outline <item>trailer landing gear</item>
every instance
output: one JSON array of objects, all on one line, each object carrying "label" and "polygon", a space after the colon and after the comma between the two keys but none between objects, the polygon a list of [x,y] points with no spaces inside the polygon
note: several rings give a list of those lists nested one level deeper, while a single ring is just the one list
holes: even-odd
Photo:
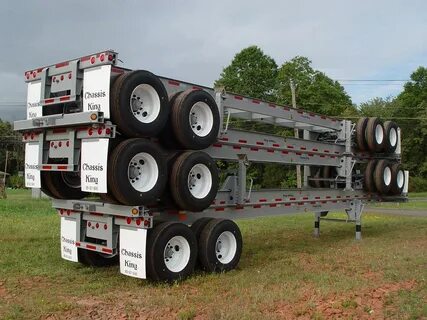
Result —
[{"label": "trailer landing gear", "polygon": [[364,207],[364,203],[360,200],[352,200],[350,209],[346,209],[347,219],[343,219],[325,218],[327,214],[327,211],[315,212],[314,231],[314,236],[319,238],[320,234],[320,220],[330,221],[337,222],[355,222],[355,240],[361,240],[361,217]]}]

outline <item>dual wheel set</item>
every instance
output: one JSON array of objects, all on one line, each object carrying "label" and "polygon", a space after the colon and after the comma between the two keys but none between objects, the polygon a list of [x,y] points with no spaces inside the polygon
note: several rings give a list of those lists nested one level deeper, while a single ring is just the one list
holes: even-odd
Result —
[{"label": "dual wheel set", "polygon": [[[198,268],[208,272],[224,272],[234,269],[239,262],[242,250],[242,235],[237,225],[231,220],[208,218],[202,218],[197,220],[189,227],[185,224],[173,222],[161,222],[148,232],[146,258],[146,270],[148,278],[155,281],[173,281],[183,279],[189,276]],[[118,254],[111,256],[104,255],[94,251],[79,250],[79,261],[85,265],[94,266],[108,266],[117,264],[119,260]]]},{"label": "dual wheel set", "polygon": [[[184,210],[200,211],[210,206],[216,195],[218,187],[218,173],[215,161],[207,154],[202,151],[216,141],[219,130],[220,118],[217,104],[209,93],[200,89],[191,89],[168,96],[165,88],[160,79],[150,72],[138,70],[122,74],[113,82],[111,90],[111,120],[117,127],[117,139],[110,139],[110,146],[107,173],[108,177],[108,193],[100,196],[104,201],[129,205],[139,205],[154,206],[163,205],[177,207]],[[66,199],[80,199],[88,195],[81,190],[79,172],[42,172],[42,191],[55,198]]]},{"label": "dual wheel set", "polygon": [[366,117],[361,117],[356,124],[356,131],[355,140],[357,147],[360,151],[367,151],[373,153],[394,153],[397,147],[398,141],[398,127],[396,123],[392,121],[386,121],[383,123],[379,118],[375,117],[368,118]]},{"label": "dual wheel set", "polygon": [[377,192],[383,195],[398,195],[402,193],[404,188],[405,182],[405,176],[404,171],[401,164],[392,162],[384,159],[380,160],[374,160],[369,161],[365,170],[364,175],[364,186],[365,190],[372,193]]}]

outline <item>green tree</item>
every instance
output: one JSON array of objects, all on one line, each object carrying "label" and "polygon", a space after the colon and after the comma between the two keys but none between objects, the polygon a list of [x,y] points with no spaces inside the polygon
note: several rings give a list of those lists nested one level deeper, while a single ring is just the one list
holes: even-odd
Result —
[{"label": "green tree", "polygon": [[3,171],[5,166],[6,150],[9,151],[8,158],[8,167],[7,172],[14,174],[19,170],[23,170],[24,155],[23,148],[24,145],[21,141],[21,135],[13,130],[12,124],[6,121],[5,122],[0,119],[0,171]]},{"label": "green tree", "polygon": [[395,111],[395,107],[396,103],[392,97],[383,98],[379,97],[374,98],[366,102],[361,103],[359,108],[360,110],[361,116],[370,117],[378,117],[386,119],[393,117]]},{"label": "green tree", "polygon": [[278,71],[277,92],[279,102],[290,105],[292,101],[292,96],[290,86],[291,79],[296,84],[296,98],[298,106],[307,110],[329,115],[336,116],[340,115],[347,109],[352,107],[352,103],[350,98],[341,85],[327,76],[323,72],[313,69],[311,65],[312,62],[306,57],[297,56],[283,64]]},{"label": "green tree", "polygon": [[274,91],[277,74],[277,65],[273,58],[267,55],[257,46],[251,46],[244,49],[235,55],[230,65],[224,68],[219,78],[215,83],[215,87],[223,87],[228,91],[260,99],[269,100],[274,99]]},{"label": "green tree", "polygon": [[411,172],[411,176],[417,176],[423,179],[427,179],[427,88],[427,68],[423,67],[419,67],[416,71],[411,74],[411,80],[404,85],[404,90],[397,97],[395,101],[395,106],[393,115],[402,130],[402,138],[403,162]]}]

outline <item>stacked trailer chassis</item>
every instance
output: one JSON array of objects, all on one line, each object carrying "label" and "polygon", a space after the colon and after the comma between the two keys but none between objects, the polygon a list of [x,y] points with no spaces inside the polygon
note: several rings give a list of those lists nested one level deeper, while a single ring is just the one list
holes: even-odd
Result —
[{"label": "stacked trailer chassis", "polygon": [[[344,210],[348,216],[343,221],[356,223],[356,239],[361,239],[361,217],[365,201],[405,201],[405,196],[389,197],[363,191],[362,179],[354,171],[354,164],[364,162],[373,157],[394,159],[400,162],[400,131],[398,152],[388,155],[362,153],[353,147],[352,139],[354,126],[350,121],[340,120],[317,114],[271,103],[168,78],[159,77],[170,95],[188,89],[203,89],[214,97],[220,112],[220,129],[217,141],[204,151],[214,159],[238,162],[237,173],[226,178],[211,206],[201,212],[189,212],[180,210],[109,204],[101,201],[52,199],[52,204],[64,221],[72,222],[71,236],[74,247],[111,255],[117,254],[118,243],[122,230],[146,230],[153,227],[153,221],[177,221],[190,224],[202,217],[235,219],[305,212],[315,212],[314,235],[319,236],[320,221],[328,211]],[[88,111],[83,108],[82,112],[48,115],[15,122],[15,129],[24,133],[23,142],[38,145],[38,164],[41,171],[65,171],[70,172],[79,170],[82,140],[115,138],[117,127],[108,120],[108,111]],[[111,65],[110,78],[115,77],[129,70],[115,66],[118,53],[108,51],[25,73],[29,85],[35,80],[42,82],[39,108],[58,103],[75,103],[79,101],[78,93],[84,87],[82,70]],[[252,190],[252,184],[247,188],[246,169],[251,162],[304,166],[304,188],[292,190]],[[304,139],[233,129],[229,126],[231,118],[236,118],[304,130]],[[309,188],[310,166],[328,166],[337,168],[337,177],[330,179],[330,188]],[[63,83],[52,82],[51,90],[69,94],[55,98],[46,98],[44,87],[48,79],[64,77],[70,80]],[[46,163],[49,158],[68,159],[66,164]],[[77,260],[75,251],[69,260]],[[319,136],[326,136],[325,141],[318,141]],[[87,238],[98,241],[83,241]],[[101,61],[101,54],[106,58]]]}]

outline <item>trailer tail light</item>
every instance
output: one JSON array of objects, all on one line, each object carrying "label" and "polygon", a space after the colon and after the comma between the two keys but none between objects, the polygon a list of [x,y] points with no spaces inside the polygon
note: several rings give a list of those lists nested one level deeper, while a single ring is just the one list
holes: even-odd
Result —
[{"label": "trailer tail light", "polygon": [[104,224],[104,230],[107,230],[108,227],[107,224]]},{"label": "trailer tail light", "polygon": [[90,59],[90,63],[93,64],[95,63],[95,56],[92,56]]},{"label": "trailer tail light", "polygon": [[101,54],[99,59],[100,59],[101,62],[103,62],[105,58],[105,55],[103,54]]},{"label": "trailer tail light", "polygon": [[111,129],[110,128],[106,128],[106,134],[109,135],[111,134]]},{"label": "trailer tail light", "polygon": [[72,73],[69,73],[68,75],[68,79],[71,79],[72,77]]},{"label": "trailer tail light", "polygon": [[109,61],[113,61],[113,55],[109,54],[108,57],[108,59]]}]

